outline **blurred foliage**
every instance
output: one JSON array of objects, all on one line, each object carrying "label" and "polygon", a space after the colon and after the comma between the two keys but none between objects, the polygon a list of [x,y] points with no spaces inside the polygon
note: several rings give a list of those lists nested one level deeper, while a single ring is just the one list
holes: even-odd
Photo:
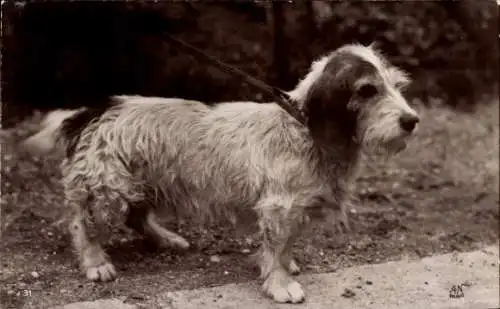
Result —
[{"label": "blurred foliage", "polygon": [[[2,71],[2,96],[4,125],[14,122],[25,114],[25,110],[98,104],[100,98],[114,94],[133,94],[182,97],[203,100],[207,102],[244,99],[263,100],[267,98],[253,88],[182,52],[176,50],[161,40],[161,34],[166,31],[235,66],[262,80],[273,81],[272,60],[273,37],[271,29],[266,23],[266,7],[249,2],[113,2],[109,1],[97,2],[10,2],[3,4]],[[327,2],[334,14],[318,28],[311,28],[303,3],[285,5],[287,46],[290,68],[289,80],[296,81],[306,73],[312,59],[345,43],[357,42],[366,43],[377,42],[389,59],[412,73],[415,81],[408,94],[426,101],[435,96],[451,106],[477,102],[482,94],[496,92],[498,77],[498,10],[495,1],[471,1]]]},{"label": "blurred foliage", "polygon": [[411,90],[413,96],[427,97],[432,96],[438,97],[455,106],[466,103],[474,103],[480,98],[478,94],[497,86],[498,78],[498,9],[495,1],[481,1],[422,1],[357,3],[353,4],[343,2],[334,4],[334,15],[328,24],[324,25],[324,29],[336,29],[338,41],[346,42],[351,38],[355,38],[364,43],[376,42],[392,62],[412,72],[417,82]]}]

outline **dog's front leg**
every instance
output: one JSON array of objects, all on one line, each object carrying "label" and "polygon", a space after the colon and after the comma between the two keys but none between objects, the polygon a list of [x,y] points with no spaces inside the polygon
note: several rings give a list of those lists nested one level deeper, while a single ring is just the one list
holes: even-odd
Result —
[{"label": "dog's front leg", "polygon": [[300,267],[297,262],[293,257],[293,245],[299,235],[297,232],[296,234],[291,236],[287,242],[282,256],[282,264],[287,271],[291,274],[294,275],[298,275],[301,271]]},{"label": "dog's front leg", "polygon": [[298,232],[300,224],[299,216],[293,214],[294,209],[288,209],[284,206],[269,201],[259,205],[260,213],[260,226],[263,237],[259,259],[259,264],[261,271],[261,275],[264,279],[263,287],[263,291],[277,302],[283,303],[287,302],[296,303],[302,302],[305,298],[305,294],[300,284],[292,278],[283,264],[283,260],[290,260],[285,257],[287,257],[291,239],[293,239]]}]

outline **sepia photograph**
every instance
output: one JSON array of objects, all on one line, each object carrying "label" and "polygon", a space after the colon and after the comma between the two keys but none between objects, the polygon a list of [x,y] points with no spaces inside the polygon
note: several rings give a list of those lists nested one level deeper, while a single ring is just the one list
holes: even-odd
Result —
[{"label": "sepia photograph", "polygon": [[499,0],[299,1],[76,0],[7,0],[1,2],[0,253],[0,309],[272,309],[277,308],[342,309],[487,309],[500,308],[499,70],[500,66]]}]

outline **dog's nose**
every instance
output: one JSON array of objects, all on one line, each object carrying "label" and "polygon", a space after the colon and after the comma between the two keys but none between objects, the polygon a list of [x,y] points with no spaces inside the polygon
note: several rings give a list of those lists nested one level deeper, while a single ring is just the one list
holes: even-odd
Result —
[{"label": "dog's nose", "polygon": [[413,131],[419,121],[419,119],[417,116],[410,114],[405,114],[400,117],[399,121],[402,128],[404,130],[410,133]]}]

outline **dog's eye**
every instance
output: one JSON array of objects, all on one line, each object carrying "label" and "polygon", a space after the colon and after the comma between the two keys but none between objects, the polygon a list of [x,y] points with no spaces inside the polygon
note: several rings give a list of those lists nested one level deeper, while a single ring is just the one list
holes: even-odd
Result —
[{"label": "dog's eye", "polygon": [[376,95],[377,93],[377,88],[373,85],[369,84],[365,84],[360,87],[357,92],[360,97],[367,99],[372,97]]}]

